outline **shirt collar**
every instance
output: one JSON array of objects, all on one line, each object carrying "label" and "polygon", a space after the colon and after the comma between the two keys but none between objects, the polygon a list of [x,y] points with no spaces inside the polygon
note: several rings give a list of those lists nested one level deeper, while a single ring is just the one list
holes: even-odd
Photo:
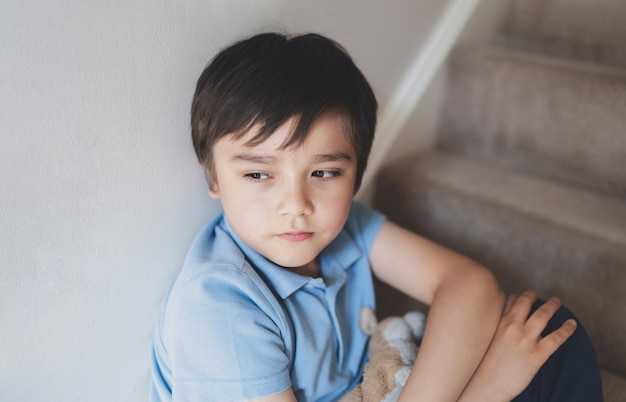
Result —
[{"label": "shirt collar", "polygon": [[[228,233],[246,257],[246,259],[259,274],[268,282],[281,298],[285,299],[311,281],[313,278],[297,274],[279,266],[270,261],[250,247],[239,238],[232,229],[225,216],[221,224],[222,229]],[[322,273],[325,279],[337,276],[339,269],[346,270],[351,267],[356,260],[363,254],[344,227],[334,240],[323,250],[320,256]]]}]

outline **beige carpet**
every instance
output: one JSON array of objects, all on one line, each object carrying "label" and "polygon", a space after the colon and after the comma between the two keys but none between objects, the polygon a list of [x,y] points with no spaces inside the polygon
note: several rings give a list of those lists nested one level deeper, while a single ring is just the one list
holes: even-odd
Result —
[{"label": "beige carpet", "polygon": [[[446,90],[440,116],[435,149],[408,158],[384,169],[378,177],[374,205],[392,220],[475,259],[492,269],[506,290],[515,293],[532,287],[545,296],[558,295],[587,328],[601,363],[606,402],[626,401],[626,22],[626,2],[618,0],[514,0],[492,41],[479,47],[456,49],[448,60]],[[392,314],[416,307],[388,289],[379,286],[381,314]]]}]

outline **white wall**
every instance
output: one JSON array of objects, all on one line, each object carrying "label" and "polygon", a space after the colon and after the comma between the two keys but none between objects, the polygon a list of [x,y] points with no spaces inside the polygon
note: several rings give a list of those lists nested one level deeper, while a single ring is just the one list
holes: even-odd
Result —
[{"label": "white wall", "polygon": [[[414,112],[404,126],[386,155],[384,166],[415,153],[429,150],[434,146],[439,122],[439,115],[446,86],[446,67],[444,63],[430,83],[423,96],[416,106]],[[455,46],[477,46],[489,44],[509,5],[510,0],[480,0],[456,41]]]},{"label": "white wall", "polygon": [[166,287],[178,269],[190,242],[202,224],[220,208],[208,198],[202,174],[194,159],[189,133],[188,111],[197,76],[216,50],[236,39],[264,30],[320,31],[344,43],[368,77],[384,106],[446,3],[438,0],[353,0],[345,1],[231,0],[137,1],[0,0],[0,265],[0,401],[135,401],[146,400],[150,343],[154,320]]}]

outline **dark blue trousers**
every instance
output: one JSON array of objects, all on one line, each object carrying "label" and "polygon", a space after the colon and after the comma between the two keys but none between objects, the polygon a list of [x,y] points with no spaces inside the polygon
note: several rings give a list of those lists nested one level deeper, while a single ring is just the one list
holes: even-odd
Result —
[{"label": "dark blue trousers", "polygon": [[[577,327],[574,333],[548,360],[538,372],[527,388],[512,401],[516,402],[535,402],[539,401],[562,402],[603,402],[603,397],[600,373],[596,355],[586,331],[581,324],[571,312],[562,306],[555,314],[542,334],[544,336],[558,328],[568,319],[573,318],[577,320]],[[544,303],[539,300],[533,306],[533,312]]]}]

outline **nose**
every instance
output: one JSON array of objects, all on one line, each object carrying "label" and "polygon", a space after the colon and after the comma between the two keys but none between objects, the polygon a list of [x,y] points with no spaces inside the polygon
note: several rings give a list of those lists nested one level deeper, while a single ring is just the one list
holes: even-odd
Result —
[{"label": "nose", "polygon": [[295,180],[291,180],[284,183],[280,188],[280,193],[278,197],[279,202],[278,209],[280,215],[302,216],[311,215],[314,210],[313,204],[307,189],[306,185]]}]

